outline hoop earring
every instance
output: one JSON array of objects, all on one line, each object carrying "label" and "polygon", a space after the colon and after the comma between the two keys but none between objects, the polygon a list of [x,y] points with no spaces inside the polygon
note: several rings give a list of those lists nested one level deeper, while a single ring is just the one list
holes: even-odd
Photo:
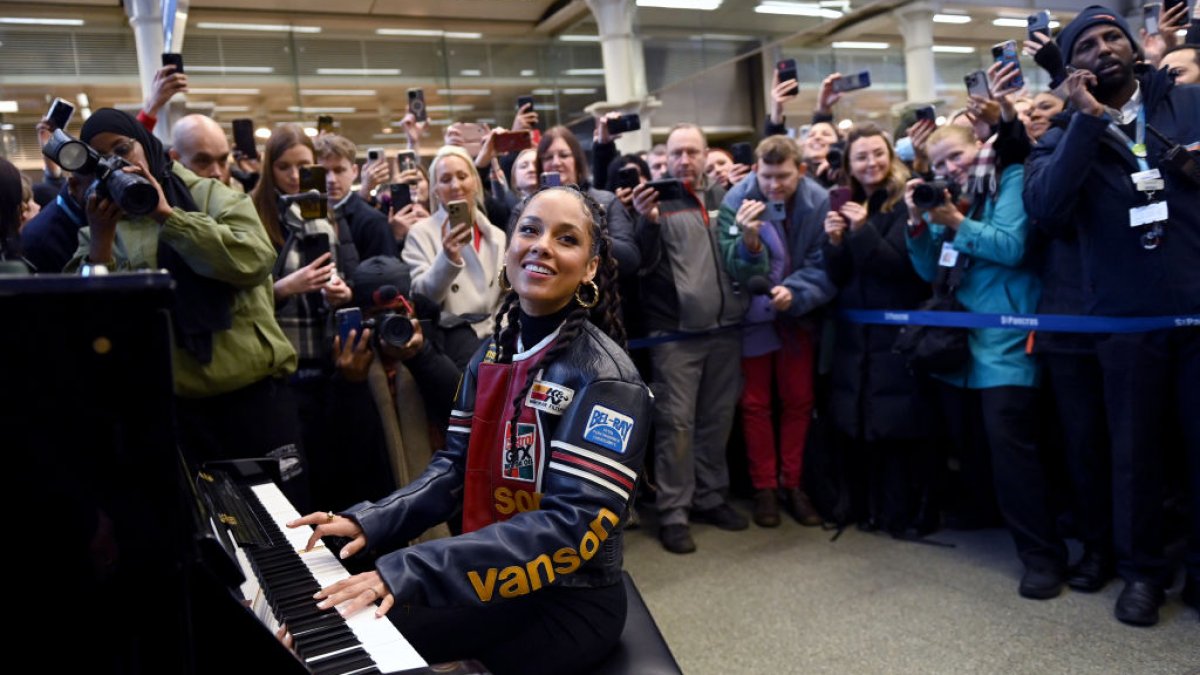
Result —
[{"label": "hoop earring", "polygon": [[508,293],[512,291],[512,287],[507,279],[506,270],[506,265],[502,265],[497,281],[500,288],[504,293]]},{"label": "hoop earring", "polygon": [[593,280],[590,280],[585,283],[592,288],[592,297],[590,302],[586,302],[581,296],[580,291],[586,284],[580,284],[577,289],[574,295],[576,302],[585,309],[591,309],[597,304],[600,298],[600,290]]}]

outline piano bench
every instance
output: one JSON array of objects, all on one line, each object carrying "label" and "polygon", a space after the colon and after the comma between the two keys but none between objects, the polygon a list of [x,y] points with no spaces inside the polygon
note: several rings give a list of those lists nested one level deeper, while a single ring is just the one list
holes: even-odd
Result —
[{"label": "piano bench", "polygon": [[627,595],[627,618],[617,647],[590,675],[682,675],[682,672],[656,623],[628,572],[623,572],[623,581]]}]

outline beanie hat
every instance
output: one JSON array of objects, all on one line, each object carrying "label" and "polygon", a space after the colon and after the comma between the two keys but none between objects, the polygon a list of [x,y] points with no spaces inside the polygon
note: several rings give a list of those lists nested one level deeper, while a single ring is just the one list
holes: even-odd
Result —
[{"label": "beanie hat", "polygon": [[1121,30],[1130,42],[1135,54],[1135,58],[1139,60],[1143,59],[1141,47],[1127,22],[1118,12],[1099,5],[1092,5],[1083,10],[1079,15],[1060,31],[1056,40],[1062,52],[1064,60],[1069,64],[1073,58],[1073,49],[1080,36],[1088,29],[1097,25],[1106,24],[1115,26]]},{"label": "beanie hat", "polygon": [[376,306],[375,292],[387,286],[393,286],[398,293],[405,296],[409,295],[411,288],[411,266],[402,262],[393,256],[380,255],[361,261],[350,277],[353,285],[353,304],[361,308],[366,309]]}]

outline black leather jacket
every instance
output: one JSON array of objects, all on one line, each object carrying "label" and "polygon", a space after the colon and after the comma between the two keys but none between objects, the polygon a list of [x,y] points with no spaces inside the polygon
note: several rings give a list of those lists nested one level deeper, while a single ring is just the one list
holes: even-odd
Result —
[{"label": "black leather jacket", "polygon": [[[549,349],[558,331],[504,365],[492,363],[493,347],[489,339],[472,358],[462,381],[451,417],[445,450],[437,452],[421,477],[379,502],[358,504],[343,514],[357,519],[374,551],[396,549],[448,517],[464,502],[464,535],[426,542],[381,555],[375,566],[397,601],[434,606],[480,606],[533,592],[548,586],[599,587],[621,582],[622,528],[642,464],[652,415],[652,397],[626,353],[594,325],[586,323],[567,351],[546,367],[523,403],[518,449],[530,459],[519,472],[503,431],[513,413],[511,387],[519,391],[529,370],[543,368],[537,362]],[[510,385],[496,385],[496,374],[508,371]],[[511,488],[526,480],[529,491]],[[481,520],[486,520],[474,531],[468,523]]]}]

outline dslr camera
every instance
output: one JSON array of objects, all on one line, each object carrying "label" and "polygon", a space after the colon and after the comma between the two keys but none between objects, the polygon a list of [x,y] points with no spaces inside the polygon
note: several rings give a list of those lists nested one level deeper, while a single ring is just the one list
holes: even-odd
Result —
[{"label": "dslr camera", "polygon": [[159,194],[153,185],[144,177],[121,170],[132,164],[117,156],[102,157],[91,147],[60,129],[56,129],[51,139],[42,149],[43,155],[60,166],[65,170],[86,175],[94,175],[95,179],[85,192],[84,200],[89,199],[93,193],[102,198],[112,200],[129,215],[140,216],[153,212],[159,203]]},{"label": "dslr camera", "polygon": [[916,185],[913,190],[913,204],[922,209],[933,209],[946,203],[945,194],[948,190],[950,195],[948,202],[957,202],[961,195],[961,188],[956,181],[948,180],[943,177],[938,177],[933,180]]},{"label": "dslr camera", "polygon": [[826,157],[826,161],[831,169],[837,170],[842,168],[846,146],[844,141],[838,141],[829,145]]},{"label": "dslr camera", "polygon": [[414,316],[414,309],[407,299],[399,291],[395,286],[385,285],[376,290],[373,295],[376,307],[386,307],[386,310],[363,322],[365,328],[370,328],[377,347],[388,346],[397,349],[404,348],[412,339],[414,332],[411,320]]}]

